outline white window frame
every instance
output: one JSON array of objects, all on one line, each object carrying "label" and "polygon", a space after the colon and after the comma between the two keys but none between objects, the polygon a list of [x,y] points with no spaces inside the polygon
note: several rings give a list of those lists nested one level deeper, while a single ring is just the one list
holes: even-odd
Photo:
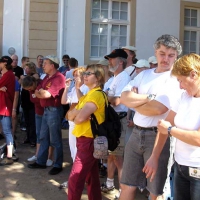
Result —
[{"label": "white window frame", "polygon": [[[194,53],[200,54],[200,8],[188,7],[190,6],[186,7],[185,6],[184,11],[185,13],[185,9],[196,10],[197,10],[197,26],[188,26],[184,25],[184,34],[185,32],[186,31],[193,31],[197,33],[196,38],[197,36],[196,41],[196,52]],[[185,50],[183,45],[183,54],[186,54],[184,50]],[[183,42],[185,41],[183,37]],[[188,50],[191,51],[187,53],[189,53],[192,51]],[[185,15],[184,16],[185,18]]]},{"label": "white window frame", "polygon": [[[129,38],[130,32],[130,14],[131,10],[130,5],[130,0],[124,1],[125,0],[120,1],[116,0],[108,0],[108,19],[92,19],[92,5],[91,8],[91,26],[92,28],[92,24],[107,24],[108,26],[107,44],[107,52],[105,52],[105,55],[111,52],[114,49],[111,49],[111,31],[112,25],[126,25],[127,27],[126,44],[126,45],[130,43],[130,36]],[[128,6],[127,13],[127,20],[118,20],[112,19],[112,3],[113,1],[120,2],[127,2]],[[91,54],[91,48],[92,46],[90,41],[90,60],[99,60],[100,57],[92,57]],[[90,35],[90,40],[91,42],[92,30],[91,28]]]}]

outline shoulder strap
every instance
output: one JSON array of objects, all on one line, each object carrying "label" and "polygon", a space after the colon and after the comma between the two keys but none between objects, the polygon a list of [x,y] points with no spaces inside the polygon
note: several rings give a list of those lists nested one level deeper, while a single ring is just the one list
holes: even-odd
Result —
[{"label": "shoulder strap", "polygon": [[[90,122],[93,135],[94,139],[96,136],[97,134],[98,136],[98,127],[99,125],[95,115],[94,114],[94,113],[91,114],[91,118]],[[108,101],[105,96],[106,95],[104,91],[100,90],[95,90],[101,92],[105,100],[105,121],[107,117],[107,109],[106,109],[108,105]]]},{"label": "shoulder strap", "polygon": [[97,129],[98,125],[99,125],[95,116],[93,112],[91,115],[91,117],[90,121],[92,133],[94,138],[97,137],[95,136],[99,134],[98,133]]},{"label": "shoulder strap", "polygon": [[107,95],[103,90],[95,90],[101,92],[103,95],[105,102],[105,103],[108,107],[108,102]]},{"label": "shoulder strap", "polygon": [[135,66],[134,69],[129,76],[131,76],[135,71]]}]

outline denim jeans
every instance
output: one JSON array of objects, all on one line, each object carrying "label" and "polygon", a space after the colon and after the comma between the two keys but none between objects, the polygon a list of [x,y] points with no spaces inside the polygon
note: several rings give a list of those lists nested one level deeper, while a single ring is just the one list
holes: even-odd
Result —
[{"label": "denim jeans", "polygon": [[61,126],[61,119],[63,114],[63,110],[61,106],[59,107],[47,107],[44,109],[44,113],[42,118],[42,122],[40,134],[40,146],[39,151],[37,157],[37,163],[41,165],[46,165],[46,162],[48,158],[48,150],[49,146],[55,147],[54,148],[54,167],[61,168],[62,168],[63,158],[63,147],[62,143]]},{"label": "denim jeans", "polygon": [[36,128],[36,138],[37,136],[36,140],[39,145],[40,141],[40,133],[42,122],[42,115],[35,114],[35,118]]},{"label": "denim jeans", "polygon": [[175,162],[174,169],[174,200],[199,200],[200,198],[200,179],[195,178],[190,176],[189,173],[189,167],[187,166],[179,165],[179,164]]},{"label": "denim jeans", "polygon": [[9,145],[13,145],[13,141],[12,130],[11,118],[10,116],[6,116],[0,115],[0,120],[2,125],[2,129],[6,140],[6,144]]}]

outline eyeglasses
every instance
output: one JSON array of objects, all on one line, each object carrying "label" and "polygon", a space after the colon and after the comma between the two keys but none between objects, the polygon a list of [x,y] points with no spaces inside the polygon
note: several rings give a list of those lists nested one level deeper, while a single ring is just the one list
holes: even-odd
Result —
[{"label": "eyeglasses", "polygon": [[83,72],[83,76],[86,76],[87,77],[93,74],[94,74],[96,73],[88,72]]}]

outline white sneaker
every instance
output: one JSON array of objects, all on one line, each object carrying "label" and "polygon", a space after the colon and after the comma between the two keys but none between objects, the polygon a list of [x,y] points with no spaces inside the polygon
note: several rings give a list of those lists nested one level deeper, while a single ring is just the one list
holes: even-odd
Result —
[{"label": "white sneaker", "polygon": [[59,189],[66,189],[68,186],[68,181],[65,182],[61,184],[60,183]]},{"label": "white sneaker", "polygon": [[119,199],[121,193],[121,189],[120,188],[117,194],[116,194],[114,199],[117,200]]},{"label": "white sneaker", "polygon": [[46,163],[46,166],[49,167],[53,165],[53,161],[54,160],[48,159]]},{"label": "white sneaker", "polygon": [[27,159],[27,161],[31,161],[29,162],[33,161],[36,161],[37,159],[36,155],[33,156]]}]

